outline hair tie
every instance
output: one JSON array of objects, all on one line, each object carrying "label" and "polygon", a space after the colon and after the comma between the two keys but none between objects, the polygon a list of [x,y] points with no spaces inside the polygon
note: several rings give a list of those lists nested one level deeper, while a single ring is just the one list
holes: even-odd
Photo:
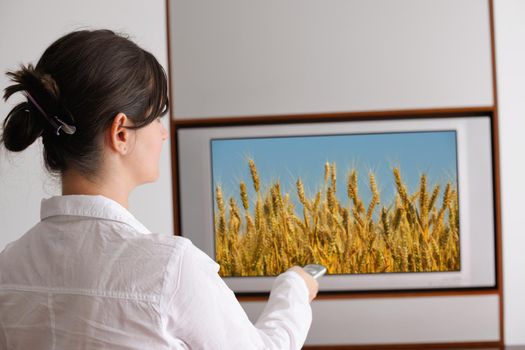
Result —
[{"label": "hair tie", "polygon": [[25,91],[24,94],[46,119],[50,123],[54,129],[56,135],[59,135],[59,131],[62,130],[67,134],[71,135],[76,132],[76,127],[72,125],[66,123],[57,116],[49,117],[42,108],[31,95],[29,92]]}]

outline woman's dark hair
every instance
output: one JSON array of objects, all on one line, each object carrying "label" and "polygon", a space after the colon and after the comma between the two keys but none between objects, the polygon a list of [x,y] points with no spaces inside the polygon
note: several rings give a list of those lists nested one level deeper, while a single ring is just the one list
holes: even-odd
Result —
[{"label": "woman's dark hair", "polygon": [[[96,174],[101,158],[103,133],[111,124],[115,116],[120,112],[124,113],[133,123],[132,129],[137,129],[145,126],[166,113],[168,108],[167,80],[165,71],[152,54],[144,50],[128,39],[109,30],[83,30],[70,33],[62,37],[47,48],[35,67],[31,65],[23,66],[18,71],[6,73],[15,84],[5,88],[4,99],[6,100],[16,92],[23,92],[28,100],[15,106],[9,113],[3,123],[3,132],[0,140],[8,150],[17,152],[25,149],[41,135],[44,148],[44,156],[46,167],[51,173],[60,174],[69,169],[75,169],[87,175]],[[72,135],[56,129],[57,119],[77,129]]]}]

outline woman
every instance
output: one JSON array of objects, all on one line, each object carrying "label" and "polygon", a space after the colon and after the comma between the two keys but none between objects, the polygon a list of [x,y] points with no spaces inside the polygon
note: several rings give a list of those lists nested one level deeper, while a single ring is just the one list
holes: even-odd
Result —
[{"label": "woman", "polygon": [[19,239],[9,244],[0,255],[0,349],[97,349],[299,349],[304,342],[311,322],[310,302],[317,293],[317,282],[299,267],[294,267],[276,278],[268,304],[255,325],[250,322],[234,295],[217,275],[218,265],[185,238],[151,233],[127,211],[129,193],[137,186],[157,180],[159,158],[163,142],[169,136],[159,119],[168,109],[166,73],[153,56],[126,38],[107,30],[73,32],[59,39],[48,48],[34,68],[30,65],[8,74],[14,83],[5,89],[5,100],[18,91],[28,99],[14,107],[4,121],[1,141],[8,150],[16,152],[23,150],[41,136],[45,163],[50,172],[61,177],[63,195],[42,200],[41,221]]}]

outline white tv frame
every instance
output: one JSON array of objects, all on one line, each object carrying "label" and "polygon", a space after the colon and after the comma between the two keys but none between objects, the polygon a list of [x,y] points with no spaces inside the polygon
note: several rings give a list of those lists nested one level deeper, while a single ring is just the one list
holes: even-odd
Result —
[{"label": "white tv frame", "polygon": [[[248,125],[180,127],[176,128],[177,138],[178,170],[181,235],[191,239],[195,245],[213,258],[214,241],[210,141],[219,138],[240,138],[373,133],[455,130],[457,137],[457,153],[460,218],[460,246],[461,270],[446,272],[391,273],[324,276],[319,291],[357,292],[405,290],[425,290],[483,288],[494,288],[496,284],[496,263],[494,207],[493,162],[491,116],[477,116],[402,118],[363,121],[359,120]],[[224,277],[225,282],[236,293],[268,293],[275,277]]]}]

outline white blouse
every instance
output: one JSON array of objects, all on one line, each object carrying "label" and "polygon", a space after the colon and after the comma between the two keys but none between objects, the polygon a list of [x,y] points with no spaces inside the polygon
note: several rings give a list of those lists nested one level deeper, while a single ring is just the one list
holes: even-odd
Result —
[{"label": "white blouse", "polygon": [[219,266],[186,238],[151,233],[120,204],[102,196],[54,196],[42,201],[40,222],[19,239],[9,244],[0,254],[0,349],[278,349],[300,349],[304,342],[312,319],[306,284],[297,273],[289,271],[276,278],[267,305],[256,323],[252,324],[232,292],[218,275]]}]

